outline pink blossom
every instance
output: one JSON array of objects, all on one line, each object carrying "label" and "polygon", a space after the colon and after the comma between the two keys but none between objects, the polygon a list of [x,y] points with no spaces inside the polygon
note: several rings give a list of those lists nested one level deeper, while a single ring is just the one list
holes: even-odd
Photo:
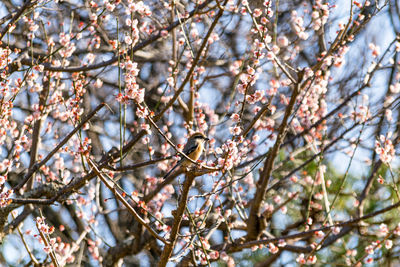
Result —
[{"label": "pink blossom", "polygon": [[393,84],[389,86],[390,90],[391,93],[395,94],[400,93],[400,84],[399,82],[394,84]]},{"label": "pink blossom", "polygon": [[258,9],[254,9],[253,13],[254,17],[260,17],[262,14],[262,10],[257,8]]},{"label": "pink blossom", "polygon": [[240,135],[241,131],[240,127],[236,126],[234,127],[230,127],[229,129],[232,135]]},{"label": "pink blossom", "polygon": [[220,256],[221,260],[226,261],[228,261],[229,257],[227,253],[224,251],[223,250],[220,254]]},{"label": "pink blossom", "polygon": [[268,246],[269,252],[273,254],[275,254],[279,252],[279,248],[272,243],[269,243]]},{"label": "pink blossom", "polygon": [[305,255],[302,253],[296,258],[296,262],[300,264],[306,264]]},{"label": "pink blossom", "polygon": [[307,264],[315,264],[317,260],[317,257],[314,255],[310,255],[307,259]]},{"label": "pink blossom", "polygon": [[277,39],[277,41],[280,47],[284,47],[288,46],[289,42],[287,38],[284,36],[279,36]]},{"label": "pink blossom", "polygon": [[372,50],[372,54],[375,59],[378,55],[379,57],[380,51],[380,47],[372,43],[370,43],[369,46],[370,50]]},{"label": "pink blossom", "polygon": [[391,249],[393,245],[393,241],[389,239],[388,238],[385,242],[385,245],[386,249]]},{"label": "pink blossom", "polygon": [[393,145],[390,139],[391,133],[389,133],[387,137],[386,137],[382,135],[380,137],[380,141],[376,140],[375,145],[375,150],[376,152],[379,156],[381,161],[387,164],[390,164],[391,160],[392,161],[395,154],[395,150]]},{"label": "pink blossom", "polygon": [[323,238],[325,235],[323,231],[318,231],[314,233],[316,234],[315,235],[319,238]]},{"label": "pink blossom", "polygon": [[373,245],[369,245],[365,248],[365,252],[370,255],[372,255],[374,252],[374,246]]},{"label": "pink blossom", "polygon": [[210,259],[214,260],[217,260],[219,257],[219,252],[217,251],[212,251],[209,253]]},{"label": "pink blossom", "polygon": [[332,228],[332,233],[336,235],[340,233],[341,229],[340,227],[336,226]]}]

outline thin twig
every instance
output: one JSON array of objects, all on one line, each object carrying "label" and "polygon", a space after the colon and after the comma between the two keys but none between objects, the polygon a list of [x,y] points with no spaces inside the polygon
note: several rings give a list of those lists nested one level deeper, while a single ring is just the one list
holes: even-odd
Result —
[{"label": "thin twig", "polygon": [[25,184],[32,176],[32,175],[51,159],[58,151],[60,149],[67,143],[69,139],[85,125],[99,110],[105,106],[105,103],[102,103],[99,105],[89,114],[68,134],[48,155],[40,162],[34,165],[33,166],[23,178],[21,182],[16,186],[13,189],[14,193],[15,192],[22,188]]},{"label": "thin twig", "polygon": [[31,8],[32,6],[36,4],[37,0],[34,1],[30,0],[29,0],[21,7],[16,11],[11,20],[3,29],[0,34],[0,42],[2,39],[9,30],[10,27],[17,22],[27,9]]},{"label": "thin twig", "polygon": [[168,241],[156,233],[140,216],[136,211],[125,199],[116,189],[105,177],[100,171],[94,162],[89,158],[86,159],[88,163],[96,174],[107,187],[111,190],[118,200],[120,200],[122,203],[135,218],[138,222],[144,226],[150,233],[151,235],[161,241],[166,245],[170,244]]},{"label": "thin twig", "polygon": [[[167,27],[158,31],[158,33],[150,37],[144,41],[138,44],[132,48],[132,53],[142,49],[147,46],[161,38],[162,38],[162,31],[166,31],[169,32],[181,24],[181,21],[185,21],[190,19],[198,13],[198,11],[206,7],[213,0],[208,0],[189,13],[190,14],[186,17],[176,21]],[[92,65],[66,68],[64,67],[55,67],[48,63],[43,64],[45,70],[56,72],[67,72],[71,73],[78,72],[83,72],[97,69],[109,66],[113,64],[118,61],[118,55],[106,61]],[[32,59],[21,59],[21,63],[25,65],[31,65],[32,63]],[[33,64],[38,64],[42,62],[35,61]]]},{"label": "thin twig", "polygon": [[[32,261],[34,266],[40,266],[39,262],[33,254],[28,245],[24,237],[19,225],[15,228],[17,228],[18,233],[20,236],[23,244],[28,254]],[[16,219],[14,214],[12,211],[11,214],[14,220]]]},{"label": "thin twig", "polygon": [[57,259],[52,246],[50,244],[46,236],[41,230],[38,222],[36,222],[36,226],[38,231],[45,246],[45,248],[46,246],[49,250],[50,248],[49,255],[53,263],[56,267],[60,266]]}]

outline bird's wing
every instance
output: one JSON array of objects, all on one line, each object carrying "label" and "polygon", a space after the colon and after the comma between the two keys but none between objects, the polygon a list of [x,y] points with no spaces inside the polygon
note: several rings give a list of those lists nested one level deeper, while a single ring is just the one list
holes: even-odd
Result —
[{"label": "bird's wing", "polygon": [[[189,157],[190,157],[189,155],[197,149],[198,145],[197,143],[195,146],[187,147],[184,148],[182,152]],[[183,159],[186,157],[182,156],[182,160]]]}]

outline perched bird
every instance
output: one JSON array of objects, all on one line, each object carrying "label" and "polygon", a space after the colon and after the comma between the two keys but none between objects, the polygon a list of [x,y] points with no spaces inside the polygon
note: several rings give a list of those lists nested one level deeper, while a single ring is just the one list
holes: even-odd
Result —
[{"label": "perched bird", "polygon": [[[185,146],[184,147],[182,152],[194,161],[197,161],[201,155],[204,149],[204,145],[209,139],[203,134],[199,132],[196,132],[190,136]],[[181,166],[186,167],[193,163],[188,160],[188,159],[182,156],[182,157],[177,163],[162,179],[166,179],[177,167]]]}]

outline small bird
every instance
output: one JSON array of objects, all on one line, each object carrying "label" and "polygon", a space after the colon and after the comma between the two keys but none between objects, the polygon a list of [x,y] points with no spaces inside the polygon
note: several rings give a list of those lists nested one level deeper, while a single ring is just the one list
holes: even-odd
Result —
[{"label": "small bird", "polygon": [[[210,140],[203,134],[199,132],[196,132],[190,136],[185,146],[184,147],[182,152],[194,161],[197,161],[201,155],[204,149],[204,143]],[[162,179],[166,179],[177,167],[181,166],[186,167],[193,163],[188,160],[188,159],[182,156],[182,157],[177,163]]]}]

